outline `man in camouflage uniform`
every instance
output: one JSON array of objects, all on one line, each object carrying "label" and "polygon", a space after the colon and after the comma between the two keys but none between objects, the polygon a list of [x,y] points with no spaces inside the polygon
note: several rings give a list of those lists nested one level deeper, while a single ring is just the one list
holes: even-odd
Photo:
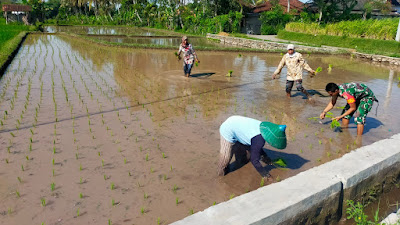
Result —
[{"label": "man in camouflage uniform", "polygon": [[343,127],[347,127],[350,119],[356,111],[354,120],[357,125],[357,135],[361,136],[363,134],[364,126],[367,114],[371,109],[374,101],[378,101],[371,90],[364,84],[352,82],[353,83],[346,83],[338,85],[334,83],[328,83],[325,90],[326,90],[332,98],[331,101],[320,115],[320,119],[324,119],[327,112],[328,112],[334,107],[339,96],[347,100],[347,104],[343,110],[342,115],[335,118],[338,122],[341,118]]},{"label": "man in camouflage uniform", "polygon": [[293,44],[289,44],[287,47],[288,52],[284,55],[272,77],[273,79],[277,78],[280,73],[282,69],[286,64],[287,68],[287,72],[286,93],[288,98],[292,97],[291,96],[291,91],[293,87],[294,83],[296,83],[296,87],[298,91],[300,91],[305,94],[309,99],[310,97],[308,93],[302,85],[303,68],[310,72],[313,75],[315,75],[315,71],[311,69],[311,68],[306,62],[300,53],[296,52]]}]

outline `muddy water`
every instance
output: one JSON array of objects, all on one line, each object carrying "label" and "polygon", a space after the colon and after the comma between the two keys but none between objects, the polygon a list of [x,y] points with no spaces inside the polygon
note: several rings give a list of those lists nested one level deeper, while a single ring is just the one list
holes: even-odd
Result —
[{"label": "muddy water", "polygon": [[[96,39],[105,41],[110,42],[124,43],[131,44],[140,44],[153,45],[174,46],[179,46],[181,43],[181,37],[158,37],[146,38],[142,38],[134,37],[136,38],[118,37],[106,37],[102,36],[104,37],[95,37]],[[217,43],[210,41],[205,38],[197,38],[192,37],[194,38],[190,38],[190,43],[194,46],[211,47],[218,46],[220,47],[225,45]]]},{"label": "muddy water", "polygon": [[[288,163],[287,170],[269,167],[276,182],[323,163],[339,157],[361,145],[366,145],[400,132],[398,115],[400,94],[398,78],[398,70],[346,58],[314,55],[305,56],[312,68],[334,66],[330,73],[325,70],[312,79],[305,74],[304,86],[312,91],[315,103],[310,103],[294,89],[292,99],[287,99],[284,92],[285,79],[269,80],[281,57],[279,54],[234,53],[220,52],[198,52],[201,63],[193,69],[191,79],[183,76],[182,65],[171,51],[126,49],[94,46],[82,41],[55,35],[42,36],[30,34],[0,82],[0,113],[2,124],[0,132],[0,156],[2,163],[0,174],[0,224],[105,224],[110,219],[113,224],[156,224],[159,217],[161,224],[167,224],[189,215],[191,211],[199,211],[259,187],[261,178],[251,164],[239,165],[232,163],[232,172],[222,178],[215,176],[219,152],[219,125],[231,115],[241,115],[288,125],[288,148],[279,151],[265,146],[265,150],[272,158],[283,157]],[[380,101],[378,116],[375,115],[376,104],[368,117],[363,140],[355,139],[356,129],[354,123],[341,132],[330,130],[329,124],[307,119],[319,115],[329,100],[323,90],[326,82],[347,82],[352,81],[363,82],[371,88]],[[233,70],[233,78],[225,77],[229,70]],[[334,109],[333,113],[338,116],[341,109]],[[340,99],[338,107],[346,103]],[[41,206],[41,199],[45,200],[45,206]]]}]

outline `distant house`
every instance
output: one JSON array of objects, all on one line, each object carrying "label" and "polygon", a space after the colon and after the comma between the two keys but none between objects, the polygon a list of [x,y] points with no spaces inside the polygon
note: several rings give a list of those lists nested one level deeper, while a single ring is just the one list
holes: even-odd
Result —
[{"label": "distant house", "polygon": [[22,22],[26,24],[29,24],[28,20],[29,16],[29,11],[30,13],[32,11],[32,7],[27,5],[17,4],[7,4],[2,6],[2,10],[4,14],[5,20],[6,18],[6,23],[11,22]]},{"label": "distant house", "polygon": [[[261,23],[260,19],[259,21],[260,13],[271,10],[272,6],[272,5],[269,1],[265,1],[265,2],[254,7],[253,6],[252,11],[254,12],[246,14],[242,22],[241,27],[241,31],[242,33],[253,34],[261,34]],[[291,12],[295,11],[296,13],[300,13],[303,9],[304,7],[304,3],[303,3],[298,0],[290,0],[290,10]],[[288,5],[288,0],[280,0],[278,4],[282,6],[285,12],[287,11]]]}]

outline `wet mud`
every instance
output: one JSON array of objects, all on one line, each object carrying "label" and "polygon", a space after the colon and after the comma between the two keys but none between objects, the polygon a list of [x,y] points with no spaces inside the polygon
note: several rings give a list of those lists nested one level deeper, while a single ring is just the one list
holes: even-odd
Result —
[{"label": "wet mud", "polygon": [[[287,125],[288,147],[284,150],[277,150],[265,145],[265,150],[271,158],[285,158],[289,168],[268,167],[276,183],[300,172],[334,159],[362,145],[366,145],[400,132],[398,115],[400,94],[397,68],[381,67],[346,57],[336,57],[304,54],[312,69],[320,66],[325,69],[312,79],[305,72],[303,85],[314,96],[312,103],[294,89],[289,100],[285,94],[285,68],[280,79],[270,80],[281,58],[280,54],[236,53],[197,51],[201,63],[193,69],[191,78],[184,77],[182,66],[172,51],[113,48],[88,44],[84,41],[53,35],[29,35],[18,54],[0,81],[0,113],[2,125],[0,129],[1,168],[0,175],[0,224],[105,224],[110,220],[115,224],[167,224],[201,210],[260,187],[261,177],[250,163],[243,164],[232,162],[230,173],[224,177],[217,177],[216,172],[219,153],[219,125],[231,115],[240,115]],[[318,116],[330,99],[323,90],[327,82],[352,82],[362,82],[370,87],[381,102],[376,116],[376,103],[368,116],[362,141],[356,138],[356,125],[351,123],[349,129],[331,130],[328,121],[321,122],[308,118]],[[333,109],[334,115],[339,115],[342,109]],[[332,72],[327,72],[328,64],[333,64]],[[345,106],[345,100],[339,100],[338,106]],[[232,77],[225,77],[229,70],[233,70]]]}]

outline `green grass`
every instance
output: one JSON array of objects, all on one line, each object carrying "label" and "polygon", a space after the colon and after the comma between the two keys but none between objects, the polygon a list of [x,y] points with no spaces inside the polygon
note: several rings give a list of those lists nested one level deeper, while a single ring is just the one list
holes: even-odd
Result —
[{"label": "green grass", "polygon": [[323,45],[338,47],[354,49],[358,52],[363,53],[382,55],[390,56],[395,57],[400,57],[400,43],[395,41],[387,40],[379,40],[360,38],[354,38],[337,36],[323,35],[315,35],[302,33],[290,32],[284,30],[280,30],[278,34],[278,38],[306,43],[308,44]]},{"label": "green grass", "polygon": [[0,21],[0,66],[2,66],[8,59],[8,58],[11,54],[17,47],[20,42],[25,35],[27,31],[31,30],[33,29],[29,26],[20,25],[16,24],[5,24],[5,19],[1,18]]}]

